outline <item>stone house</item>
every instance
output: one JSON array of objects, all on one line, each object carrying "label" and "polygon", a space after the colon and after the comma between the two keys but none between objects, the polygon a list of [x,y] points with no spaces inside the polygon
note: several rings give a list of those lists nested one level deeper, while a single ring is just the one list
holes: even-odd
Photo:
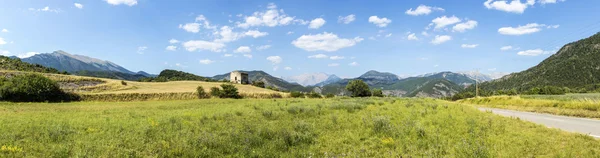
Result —
[{"label": "stone house", "polygon": [[249,81],[248,74],[243,72],[237,71],[232,71],[230,74],[230,81],[231,83],[240,84],[247,84],[251,83]]}]

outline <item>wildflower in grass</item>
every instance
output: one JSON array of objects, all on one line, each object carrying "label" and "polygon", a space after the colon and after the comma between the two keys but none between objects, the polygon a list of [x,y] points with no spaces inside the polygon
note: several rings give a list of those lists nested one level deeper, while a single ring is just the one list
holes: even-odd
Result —
[{"label": "wildflower in grass", "polygon": [[18,146],[2,145],[4,146],[0,147],[0,151],[3,152],[7,152],[11,153],[10,152],[14,153],[18,152],[22,152],[22,148],[16,147]]},{"label": "wildflower in grass", "polygon": [[384,146],[390,147],[394,146],[395,142],[394,144],[394,139],[390,137],[386,137],[385,139],[384,137],[381,141]]}]

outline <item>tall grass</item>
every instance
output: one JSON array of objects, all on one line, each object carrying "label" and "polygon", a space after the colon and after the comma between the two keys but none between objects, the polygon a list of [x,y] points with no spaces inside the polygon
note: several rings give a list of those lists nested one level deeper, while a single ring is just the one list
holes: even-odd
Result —
[{"label": "tall grass", "polygon": [[[184,92],[182,93],[113,93],[91,94],[80,94],[82,101],[93,101],[112,102],[135,101],[157,101],[180,100],[185,100],[198,99],[197,92]],[[244,93],[239,94],[244,98],[263,99],[283,98],[288,96],[277,93],[254,93],[252,94]]]},{"label": "tall grass", "polygon": [[478,105],[495,108],[500,108],[516,110],[535,112],[547,113],[559,115],[594,118],[600,118],[600,103],[596,100],[589,100],[580,98],[576,99],[569,99],[569,96],[499,96],[492,97],[473,98],[457,101],[461,103],[476,104]]},{"label": "tall grass", "polygon": [[379,99],[365,98],[357,99],[340,97],[333,99],[200,99],[181,101],[117,102],[85,102],[52,104],[48,103],[0,103],[0,157],[597,157],[600,152],[600,142],[587,135],[569,133],[514,119],[481,112],[470,106],[425,99]]}]

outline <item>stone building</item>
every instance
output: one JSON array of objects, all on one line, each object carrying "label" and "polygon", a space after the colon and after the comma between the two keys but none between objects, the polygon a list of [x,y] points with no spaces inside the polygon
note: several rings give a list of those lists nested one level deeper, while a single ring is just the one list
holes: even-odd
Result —
[{"label": "stone building", "polygon": [[250,83],[248,77],[248,75],[249,74],[238,71],[234,71],[230,73],[230,82],[238,84],[248,84]]}]

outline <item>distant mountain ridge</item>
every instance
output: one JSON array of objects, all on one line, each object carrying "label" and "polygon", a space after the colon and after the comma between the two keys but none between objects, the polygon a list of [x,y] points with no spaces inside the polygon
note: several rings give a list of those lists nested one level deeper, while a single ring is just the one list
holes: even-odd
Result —
[{"label": "distant mountain ridge", "polygon": [[[314,87],[309,86],[305,87],[297,83],[291,83],[283,79],[276,77],[273,76],[263,71],[259,71],[255,70],[256,71],[240,71],[248,74],[250,82],[261,81],[265,83],[265,86],[269,86],[274,87],[281,90],[288,91],[297,91],[308,92],[312,91]],[[226,74],[217,75],[213,76],[212,79],[217,80],[229,80],[230,73],[224,73]]]},{"label": "distant mountain ridge", "polygon": [[307,73],[303,74],[294,76],[285,77],[281,78],[291,83],[297,83],[304,86],[312,86],[320,83],[326,80],[335,75],[331,75],[324,73]]}]

